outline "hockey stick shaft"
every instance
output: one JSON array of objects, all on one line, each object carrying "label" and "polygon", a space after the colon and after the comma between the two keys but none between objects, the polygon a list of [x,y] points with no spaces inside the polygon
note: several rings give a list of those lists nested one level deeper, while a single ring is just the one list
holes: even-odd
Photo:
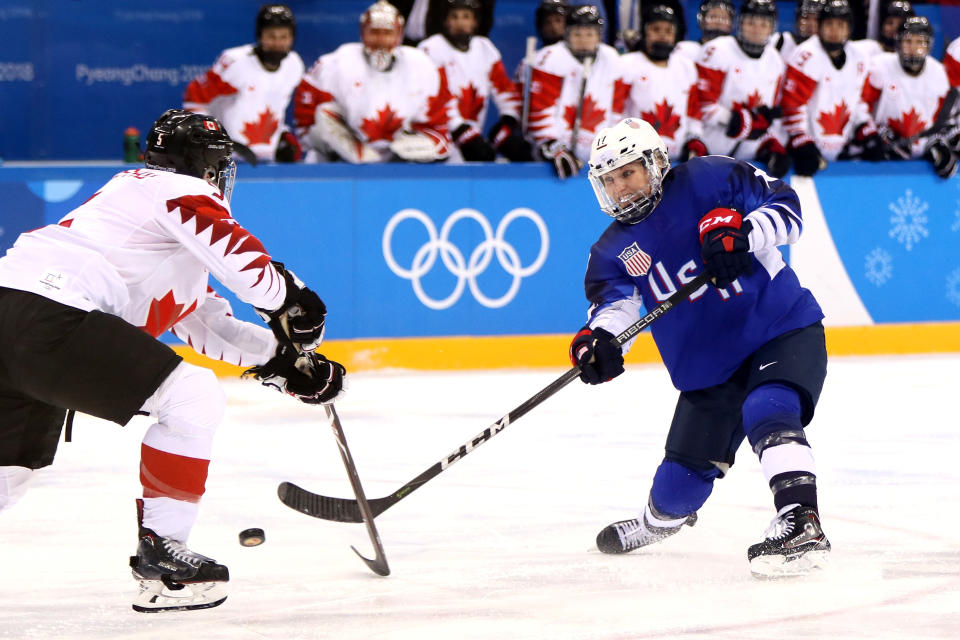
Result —
[{"label": "hockey stick shaft", "polygon": [[536,44],[536,38],[533,36],[529,36],[526,41],[526,54],[523,60],[523,74],[521,122],[521,132],[526,137],[528,126],[531,97],[532,67]]},{"label": "hockey stick shaft", "polygon": [[[492,425],[411,480],[390,495],[370,500],[369,505],[374,517],[379,515],[502,431],[508,426],[563,388],[579,376],[579,367],[573,367]],[[305,514],[328,520],[344,522],[360,522],[364,518],[357,501],[320,495],[308,491],[288,482],[284,482],[277,488],[280,499],[288,506]],[[704,271],[614,338],[617,345],[622,346],[679,303],[687,299],[709,282],[711,275]]]},{"label": "hockey stick shaft", "polygon": [[583,64],[582,71],[583,76],[580,84],[577,108],[572,128],[570,146],[569,145],[570,152],[576,156],[579,133],[582,120],[587,85],[594,58],[587,57]]}]

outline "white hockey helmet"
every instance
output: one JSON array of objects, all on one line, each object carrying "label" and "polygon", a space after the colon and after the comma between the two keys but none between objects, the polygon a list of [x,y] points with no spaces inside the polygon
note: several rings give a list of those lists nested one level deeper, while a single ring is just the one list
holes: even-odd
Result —
[{"label": "white hockey helmet", "polygon": [[[662,181],[670,166],[667,149],[657,132],[647,121],[637,118],[627,118],[613,126],[600,131],[592,143],[588,176],[602,211],[621,222],[635,224],[647,217],[658,205],[662,196]],[[646,174],[646,183],[640,190],[620,195],[608,193],[607,185],[612,182],[604,176],[636,161]]]},{"label": "white hockey helmet", "polygon": [[361,35],[364,55],[368,63],[375,69],[379,71],[388,71],[393,64],[396,50],[402,44],[404,25],[404,19],[397,9],[385,0],[378,0],[368,8],[360,17]]}]

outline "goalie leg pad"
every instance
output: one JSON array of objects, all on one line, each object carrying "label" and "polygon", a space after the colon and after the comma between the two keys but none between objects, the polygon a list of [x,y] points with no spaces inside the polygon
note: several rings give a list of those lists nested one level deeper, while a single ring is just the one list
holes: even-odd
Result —
[{"label": "goalie leg pad", "polygon": [[327,102],[319,105],[315,113],[315,124],[308,130],[307,137],[313,147],[323,152],[332,152],[345,161],[355,164],[380,162],[384,159],[373,147],[360,140],[350,128],[346,121],[345,115],[341,107],[334,102]]}]

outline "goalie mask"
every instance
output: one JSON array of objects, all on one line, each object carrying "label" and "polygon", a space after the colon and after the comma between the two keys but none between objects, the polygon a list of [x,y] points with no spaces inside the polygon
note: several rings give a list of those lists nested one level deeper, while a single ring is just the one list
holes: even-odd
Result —
[{"label": "goalie mask", "polygon": [[662,195],[662,181],[669,169],[669,161],[666,147],[654,128],[645,120],[634,118],[628,118],[611,127],[603,129],[597,136],[592,144],[589,162],[589,180],[603,212],[621,222],[628,224],[636,224],[650,215],[660,202]]},{"label": "goalie mask", "polygon": [[201,178],[219,188],[225,200],[229,202],[235,182],[236,166],[232,158],[233,143],[219,122],[213,117],[176,109],[169,109],[155,122],[147,138],[144,161],[147,168],[169,171]]},{"label": "goalie mask", "polygon": [[364,57],[369,65],[376,70],[382,72],[389,71],[394,63],[396,51],[401,46],[403,35],[404,19],[395,7],[384,0],[379,0],[371,6],[362,14],[360,21]]}]

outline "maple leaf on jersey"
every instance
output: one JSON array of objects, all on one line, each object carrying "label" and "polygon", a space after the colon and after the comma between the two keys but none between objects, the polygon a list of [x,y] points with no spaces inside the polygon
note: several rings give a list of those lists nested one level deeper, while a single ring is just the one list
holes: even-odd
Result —
[{"label": "maple leaf on jersey", "polygon": [[376,119],[363,118],[360,128],[366,135],[368,143],[378,140],[392,140],[395,132],[403,126],[403,120],[397,117],[397,115],[387,103],[383,109],[378,110]]},{"label": "maple leaf on jersey", "polygon": [[747,100],[745,104],[741,103],[741,105],[751,110],[755,109],[763,104],[763,100],[758,91],[755,88],[754,92],[747,96]]},{"label": "maple leaf on jersey", "polygon": [[910,112],[903,112],[900,119],[888,118],[888,127],[901,137],[907,139],[919,133],[925,129],[927,124],[920,114],[915,111],[915,108],[911,107]]},{"label": "maple leaf on jersey", "polygon": [[461,116],[466,120],[476,121],[484,104],[484,97],[478,94],[476,87],[471,83],[462,88],[458,101],[458,105]]},{"label": "maple leaf on jersey", "polygon": [[661,137],[673,139],[676,132],[680,125],[680,118],[678,114],[674,113],[671,105],[665,99],[661,102],[656,104],[652,112],[645,111],[640,114],[641,118],[651,124]]},{"label": "maple leaf on jersey", "polygon": [[254,122],[245,122],[242,132],[250,145],[259,144],[269,144],[273,135],[277,130],[279,125],[278,121],[268,109],[265,109]]},{"label": "maple leaf on jersey", "polygon": [[145,325],[138,327],[154,337],[158,337],[195,310],[198,304],[195,299],[188,308],[184,309],[184,305],[175,301],[172,289],[161,298],[152,300],[149,307],[147,319]]},{"label": "maple leaf on jersey", "polygon": [[[606,113],[604,109],[598,107],[596,103],[590,95],[586,95],[584,99],[580,125],[580,130],[596,131],[596,127],[604,122]],[[572,130],[575,121],[577,109],[575,105],[566,106],[564,118]]]},{"label": "maple leaf on jersey", "polygon": [[844,100],[837,105],[832,113],[828,111],[820,112],[817,119],[818,124],[823,128],[823,135],[842,135],[844,129],[850,118],[850,113]]}]

